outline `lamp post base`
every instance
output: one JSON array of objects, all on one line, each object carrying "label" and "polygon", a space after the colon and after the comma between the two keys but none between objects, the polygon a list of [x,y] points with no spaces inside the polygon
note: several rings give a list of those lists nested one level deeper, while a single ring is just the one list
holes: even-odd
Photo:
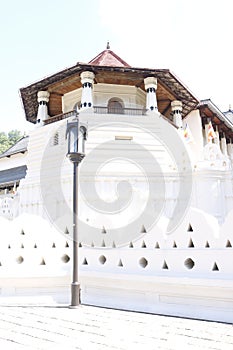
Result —
[{"label": "lamp post base", "polygon": [[71,285],[71,305],[68,307],[73,308],[78,308],[80,304],[80,284],[77,282],[73,282]]}]

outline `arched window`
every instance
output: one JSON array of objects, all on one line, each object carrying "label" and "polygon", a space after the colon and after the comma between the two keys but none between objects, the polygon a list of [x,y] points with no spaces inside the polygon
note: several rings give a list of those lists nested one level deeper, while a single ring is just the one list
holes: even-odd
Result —
[{"label": "arched window", "polygon": [[73,110],[77,111],[78,112],[80,108],[81,102],[82,101],[77,101],[79,102],[76,102],[73,108]]},{"label": "arched window", "polygon": [[113,98],[109,100],[108,105],[108,113],[115,114],[124,114],[123,102],[119,99],[115,98]]}]

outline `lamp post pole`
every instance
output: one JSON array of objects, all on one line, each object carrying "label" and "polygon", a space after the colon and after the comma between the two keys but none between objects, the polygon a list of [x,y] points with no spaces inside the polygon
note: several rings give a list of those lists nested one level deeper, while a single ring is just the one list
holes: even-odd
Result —
[{"label": "lamp post pole", "polygon": [[[79,306],[80,302],[80,285],[78,275],[78,166],[85,156],[84,152],[78,152],[79,122],[77,116],[75,120],[67,123],[68,147],[68,151],[67,156],[73,164],[73,268],[71,288],[71,303],[70,308],[75,308]],[[83,134],[82,129],[81,132]]]},{"label": "lamp post pole", "polygon": [[77,166],[78,168],[78,164],[77,162],[73,162],[73,272],[71,288],[71,307],[79,306],[80,302],[80,285],[78,275],[78,226],[77,228],[78,220],[78,171]]},{"label": "lamp post pole", "polygon": [[74,156],[69,156],[69,159],[72,161],[73,165],[73,271],[71,289],[71,307],[75,307],[79,306],[80,302],[80,285],[78,275],[78,166],[84,157],[84,154],[78,153]]}]

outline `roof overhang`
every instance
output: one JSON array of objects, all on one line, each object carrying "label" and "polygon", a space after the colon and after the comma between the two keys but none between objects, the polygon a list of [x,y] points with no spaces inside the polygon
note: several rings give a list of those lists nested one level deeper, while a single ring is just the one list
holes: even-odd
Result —
[{"label": "roof overhang", "polygon": [[0,171],[0,187],[4,185],[4,186],[12,184],[19,181],[24,178],[25,178],[27,169],[27,166],[25,165],[21,166],[20,166],[13,168],[7,169]]},{"label": "roof overhang", "polygon": [[36,120],[38,106],[37,99],[37,91],[46,90],[50,92],[49,112],[50,116],[54,116],[58,114],[62,113],[61,106],[62,106],[61,97],[65,94],[81,87],[80,73],[84,71],[92,71],[95,75],[95,83],[130,85],[135,86],[144,90],[144,78],[149,76],[156,77],[158,81],[157,97],[159,112],[169,118],[171,112],[170,107],[171,101],[175,99],[183,102],[183,116],[185,117],[191,110],[195,109],[199,101],[194,96],[178,79],[173,73],[166,69],[152,69],[125,67],[98,66],[89,64],[77,63],[76,65],[61,71],[53,75],[47,77],[42,80],[20,89],[21,96],[25,112],[26,119],[34,124]]},{"label": "roof overhang", "polygon": [[200,101],[198,106],[202,120],[203,125],[208,123],[209,120],[211,120],[212,125],[216,127],[217,125],[218,129],[218,130],[221,134],[221,132],[225,134],[228,140],[233,139],[233,123],[226,117],[224,113],[222,113],[219,109],[210,99]]}]

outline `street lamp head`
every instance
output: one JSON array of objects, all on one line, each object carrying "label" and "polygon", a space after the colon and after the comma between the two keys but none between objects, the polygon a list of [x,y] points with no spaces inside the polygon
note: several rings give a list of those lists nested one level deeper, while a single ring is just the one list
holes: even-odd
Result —
[{"label": "street lamp head", "polygon": [[[84,152],[85,150],[85,142],[87,138],[87,128],[84,126],[79,127],[79,120],[77,116],[72,120],[67,122],[66,137],[68,140],[68,148],[67,157],[74,163],[79,164],[85,156]],[[79,152],[79,131],[81,134],[82,140],[82,144],[81,148],[82,148]]]},{"label": "street lamp head", "polygon": [[73,153],[78,153],[78,141],[79,121],[77,116],[76,118],[70,121],[67,121],[66,136],[66,137],[68,140],[68,154]]}]

